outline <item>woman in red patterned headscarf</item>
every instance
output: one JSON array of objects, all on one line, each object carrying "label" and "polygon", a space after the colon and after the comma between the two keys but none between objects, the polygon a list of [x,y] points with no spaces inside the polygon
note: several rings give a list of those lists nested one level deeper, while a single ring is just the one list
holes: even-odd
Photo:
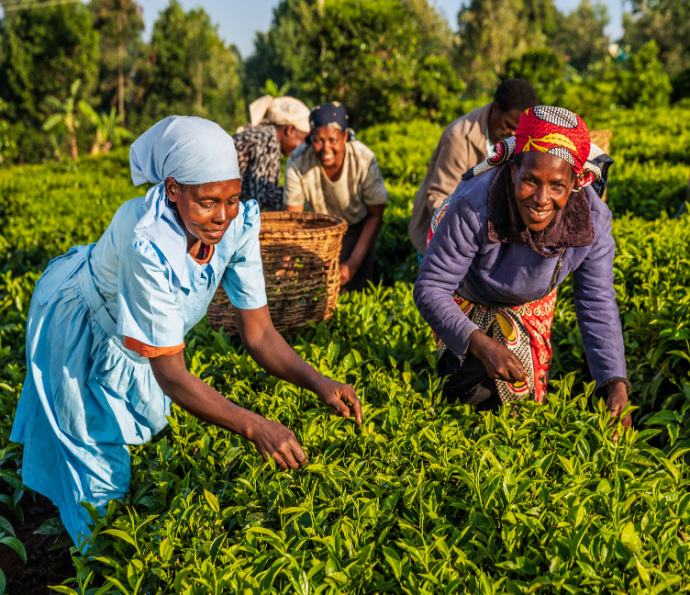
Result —
[{"label": "woman in red patterned headscarf", "polygon": [[[613,282],[614,241],[611,235],[611,212],[601,200],[611,159],[590,142],[588,127],[579,116],[563,108],[539,106],[523,112],[515,136],[497,145],[496,155],[464,174],[462,183],[435,213],[430,230],[428,250],[422,263],[414,294],[417,306],[439,341],[439,373],[448,377],[443,392],[449,399],[488,408],[530,397],[541,403],[545,400],[552,352],[550,338],[557,287],[572,272],[576,312],[587,360],[598,391],[602,392],[613,415],[619,415],[627,404],[630,385],[627,379],[622,334]],[[629,415],[623,422],[624,428],[631,424]]]}]

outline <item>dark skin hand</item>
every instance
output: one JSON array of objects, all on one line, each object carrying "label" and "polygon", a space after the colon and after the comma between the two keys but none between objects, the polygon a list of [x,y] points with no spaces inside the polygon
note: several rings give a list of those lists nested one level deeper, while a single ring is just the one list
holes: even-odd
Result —
[{"label": "dark skin hand", "polygon": [[340,282],[342,287],[352,279],[360,267],[368,251],[375,242],[383,223],[383,216],[385,205],[366,205],[367,213],[362,231],[353,251],[348,259],[340,263]]},{"label": "dark skin hand", "polygon": [[489,139],[494,145],[514,135],[518,125],[521,114],[520,110],[514,109],[503,112],[495,101],[493,102],[490,113],[488,125],[489,131]]},{"label": "dark skin hand", "polygon": [[[489,337],[480,330],[476,330],[471,336],[468,351],[482,362],[490,378],[497,379],[512,383],[525,382],[528,376],[520,360],[502,343]],[[619,418],[629,401],[626,385],[622,382],[614,382],[606,387],[608,394],[606,405],[613,417]],[[630,413],[621,421],[624,431],[632,426],[632,417]],[[619,436],[617,431],[612,438],[616,442]]]},{"label": "dark skin hand", "polygon": [[[607,386],[608,396],[606,404],[612,416],[619,419],[626,406],[628,405],[629,401],[626,385],[620,381]],[[632,417],[629,413],[626,417],[620,420],[624,431],[632,427]],[[619,438],[618,432],[615,432],[613,438],[614,443]]]},{"label": "dark skin hand", "polygon": [[518,382],[525,382],[527,378],[527,374],[521,362],[505,345],[498,341],[489,337],[481,331],[477,329],[471,336],[470,343],[467,350],[475,357],[481,361],[487,371],[488,376],[493,379],[503,380],[511,383]]},{"label": "dark skin hand", "polygon": [[[329,179],[333,181],[339,180],[342,173],[348,135],[347,131],[342,131],[330,126],[322,126],[311,132],[311,141],[316,155]],[[350,281],[359,269],[367,253],[376,240],[382,226],[385,205],[366,205],[367,214],[361,234],[350,257],[340,265],[341,288]],[[287,212],[302,212],[303,206],[287,206]]]},{"label": "dark skin hand", "polygon": [[[268,420],[257,414],[237,406],[198,378],[187,371],[183,353],[150,358],[152,370],[164,393],[182,408],[203,420],[237,433],[252,441],[266,462],[270,455],[279,467],[296,469],[306,463],[306,455],[291,430],[279,423]],[[234,309],[242,341],[250,356],[270,374],[313,392],[336,413],[346,418],[353,414],[358,425],[362,422],[361,405],[352,387],[324,377],[297,355],[274,328],[267,307],[251,310]],[[240,179],[193,186],[185,186],[168,177],[165,182],[168,198],[176,207],[186,233],[188,251],[192,254],[203,253],[203,244],[212,245],[219,243],[232,221],[239,214]]]},{"label": "dark skin hand", "polygon": [[[570,196],[576,188],[576,177],[569,163],[554,155],[537,152],[529,152],[522,155],[522,160],[519,165],[511,164],[511,172],[519,211],[525,225],[532,231],[540,231],[547,227],[559,211],[565,207]],[[482,331],[476,331],[471,335],[468,351],[482,362],[490,378],[503,380],[509,382],[526,382],[527,374],[518,358],[503,344],[487,336]],[[626,385],[620,381],[607,386],[608,397],[606,403],[613,417],[619,417],[629,402]],[[624,430],[632,426],[632,415],[627,415],[621,422]],[[613,437],[614,441],[618,439],[618,432]]]}]

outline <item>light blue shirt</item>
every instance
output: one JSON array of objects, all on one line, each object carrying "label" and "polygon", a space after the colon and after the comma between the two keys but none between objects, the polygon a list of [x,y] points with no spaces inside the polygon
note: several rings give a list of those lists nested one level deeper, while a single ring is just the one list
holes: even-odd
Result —
[{"label": "light blue shirt", "polygon": [[173,117],[161,121],[141,136],[130,148],[132,179],[136,186],[146,181],[154,183],[145,196],[128,201],[119,210],[97,244],[76,247],[52,261],[36,285],[27,319],[26,342],[27,372],[10,439],[23,444],[22,478],[26,485],[53,500],[75,544],[80,545],[80,536],[89,534],[90,517],[78,502],[87,501],[102,513],[110,499],[125,497],[130,479],[129,445],[144,444],[167,424],[171,401],[160,388],[148,360],[125,346],[125,336],[154,347],[174,347],[183,344],[185,334],[201,319],[221,283],[235,308],[254,309],[267,305],[259,242],[260,214],[255,200],[242,206],[207,264],[200,265],[187,253],[185,234],[167,200],[163,181],[170,176],[184,184],[199,184],[240,178],[233,139],[216,124],[199,118]]},{"label": "light blue shirt", "polygon": [[182,344],[186,333],[202,319],[220,283],[235,307],[242,309],[255,309],[267,304],[258,235],[260,228],[259,208],[255,201],[240,205],[239,214],[233,221],[221,241],[215,246],[209,263],[201,265],[185,252],[184,261],[179,280],[160,246],[142,236],[134,227],[146,210],[144,196],[127,202],[117,211],[110,225],[92,252],[90,259],[94,281],[106,304],[106,308],[117,325],[117,334],[121,337],[130,337],[153,347],[170,347]]}]

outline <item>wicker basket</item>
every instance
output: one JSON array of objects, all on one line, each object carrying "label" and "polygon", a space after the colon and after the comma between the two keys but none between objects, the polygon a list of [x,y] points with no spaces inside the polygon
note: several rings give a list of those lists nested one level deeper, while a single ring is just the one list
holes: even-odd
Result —
[{"label": "wicker basket", "polygon": [[[603,129],[605,130],[590,130],[590,140],[601,149],[608,155],[610,155],[610,146],[612,135],[613,134],[611,130]],[[605,202],[607,198],[607,191],[605,191],[601,199]]]},{"label": "wicker basket", "polygon": [[[343,238],[348,226],[342,218],[331,215],[308,213],[267,212],[261,214],[260,244],[269,310],[274,325],[277,330],[293,330],[304,325],[310,320],[316,322],[330,318],[337,303],[340,287],[340,274],[339,259]],[[221,285],[208,309],[208,318],[212,329],[217,330],[222,326],[229,335],[239,334],[232,305]]]}]

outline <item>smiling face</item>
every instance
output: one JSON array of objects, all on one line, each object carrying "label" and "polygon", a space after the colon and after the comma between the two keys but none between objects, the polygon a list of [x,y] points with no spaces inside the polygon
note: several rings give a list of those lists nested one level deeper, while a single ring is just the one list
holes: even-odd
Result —
[{"label": "smiling face", "polygon": [[338,170],[342,166],[345,154],[348,133],[331,126],[322,126],[314,129],[311,133],[311,142],[317,157],[325,170]]},{"label": "smiling face", "polygon": [[188,251],[198,240],[207,245],[213,245],[219,243],[232,222],[239,214],[239,197],[241,190],[241,179],[236,179],[197,185],[186,185],[180,184],[172,178],[167,178],[164,183],[169,201],[175,204],[180,217],[183,222],[187,237]]},{"label": "smiling face", "polygon": [[572,168],[568,162],[552,154],[536,152],[527,152],[517,156],[516,162],[511,165],[512,180],[514,185],[518,208],[524,223],[532,231],[537,232],[546,228],[560,210],[566,206],[569,197],[575,186],[576,177]]}]

